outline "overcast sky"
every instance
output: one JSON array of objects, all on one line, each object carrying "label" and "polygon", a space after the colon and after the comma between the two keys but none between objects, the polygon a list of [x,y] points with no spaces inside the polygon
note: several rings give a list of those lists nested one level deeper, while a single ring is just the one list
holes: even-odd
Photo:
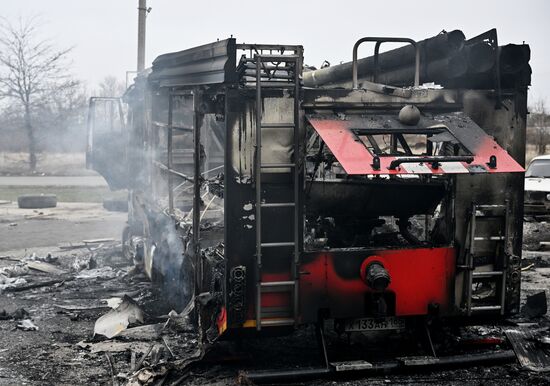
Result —
[{"label": "overcast sky", "polygon": [[[532,48],[531,64],[533,71],[530,103],[542,97],[550,105],[550,0],[525,0],[521,1],[499,0],[459,0],[455,1],[429,0],[383,0],[379,1],[359,0],[312,1],[302,0],[261,1],[257,0],[223,1],[148,0],[148,6],[153,7],[147,22],[147,66],[158,55],[233,36],[241,43],[276,43],[299,44],[304,46],[306,63],[319,66],[325,59],[334,64],[351,59],[351,47],[357,39],[364,36],[404,36],[419,40],[432,36],[443,30],[462,29],[468,39],[494,27],[498,30],[499,44],[527,42]],[[39,14],[44,22],[42,29],[44,36],[52,38],[64,47],[73,46],[73,69],[76,76],[85,81],[91,90],[105,75],[114,75],[124,80],[126,70],[134,70],[136,65],[137,15],[137,0],[1,0],[0,14],[11,21]],[[373,47],[365,47],[364,55]]]}]

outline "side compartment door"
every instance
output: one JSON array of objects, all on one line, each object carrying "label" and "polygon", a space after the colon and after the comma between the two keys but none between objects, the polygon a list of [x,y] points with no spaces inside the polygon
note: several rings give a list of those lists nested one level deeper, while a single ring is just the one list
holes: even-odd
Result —
[{"label": "side compartment door", "polygon": [[128,143],[128,132],[125,120],[124,111],[121,98],[117,97],[91,97],[89,101],[89,105],[87,125],[87,138],[86,165],[88,169],[93,169],[103,176],[108,184],[111,190],[117,190],[127,188],[128,182],[128,167],[127,163]]}]

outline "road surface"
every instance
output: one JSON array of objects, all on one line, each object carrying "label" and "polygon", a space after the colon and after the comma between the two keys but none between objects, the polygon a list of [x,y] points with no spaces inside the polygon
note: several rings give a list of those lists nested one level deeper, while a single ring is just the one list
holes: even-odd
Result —
[{"label": "road surface", "polygon": [[100,176],[0,176],[0,186],[74,186],[97,187],[108,186],[104,178]]}]

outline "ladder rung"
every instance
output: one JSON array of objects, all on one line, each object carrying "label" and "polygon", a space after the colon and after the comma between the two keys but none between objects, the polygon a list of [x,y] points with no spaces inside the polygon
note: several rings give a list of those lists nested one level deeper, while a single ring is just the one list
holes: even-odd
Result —
[{"label": "ladder rung", "polygon": [[504,209],[507,207],[504,205],[475,205],[476,209],[490,210],[491,209]]},{"label": "ladder rung", "polygon": [[293,325],[295,324],[295,320],[291,318],[279,318],[275,319],[265,319],[260,321],[262,327],[265,326],[284,326]]},{"label": "ladder rung", "polygon": [[272,247],[270,248],[277,247],[288,247],[293,246],[296,244],[293,242],[275,242],[271,243],[261,243],[261,247]]},{"label": "ladder rung", "polygon": [[292,281],[274,281],[272,282],[261,282],[260,284],[262,288],[279,287],[283,287],[294,286],[296,282]]},{"label": "ladder rung", "polygon": [[472,272],[472,276],[475,277],[479,278],[482,277],[489,277],[500,276],[504,273],[501,271],[493,271],[475,272],[476,271]]},{"label": "ladder rung", "polygon": [[261,168],[269,169],[280,168],[286,168],[293,167],[297,166],[293,163],[271,163],[267,164],[263,164],[262,163]]},{"label": "ladder rung", "polygon": [[493,305],[489,306],[475,306],[471,307],[471,311],[486,311],[501,310],[502,307],[499,305]]},{"label": "ladder rung", "polygon": [[492,236],[490,237],[474,237],[474,241],[501,241],[505,239],[505,237],[503,236]]},{"label": "ladder rung", "polygon": [[288,207],[294,207],[295,205],[295,203],[287,202],[289,203],[262,203],[260,206],[263,208],[271,208]]},{"label": "ladder rung", "polygon": [[261,128],[293,128],[295,127],[294,123],[266,123],[261,125]]}]

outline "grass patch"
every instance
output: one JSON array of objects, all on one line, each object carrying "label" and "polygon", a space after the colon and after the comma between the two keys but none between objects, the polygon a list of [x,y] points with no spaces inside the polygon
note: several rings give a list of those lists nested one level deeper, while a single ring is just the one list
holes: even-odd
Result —
[{"label": "grass patch", "polygon": [[25,194],[55,194],[59,202],[91,202],[102,203],[104,198],[125,197],[126,193],[124,192],[111,192],[108,187],[91,187],[69,186],[0,186],[0,200],[17,201],[17,196]]}]

